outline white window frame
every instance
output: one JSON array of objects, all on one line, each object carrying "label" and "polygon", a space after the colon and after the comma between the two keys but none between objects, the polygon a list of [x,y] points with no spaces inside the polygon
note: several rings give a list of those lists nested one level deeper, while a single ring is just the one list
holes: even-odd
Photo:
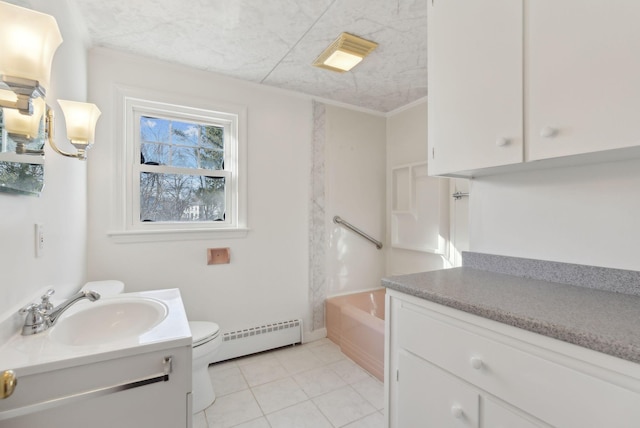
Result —
[{"label": "white window frame", "polygon": [[[116,177],[122,177],[118,182],[116,192],[117,196],[115,230],[108,233],[110,237],[121,243],[242,237],[248,233],[246,213],[246,108],[232,105],[212,105],[208,102],[131,89],[117,88],[117,129],[122,130],[122,140],[117,142]],[[225,220],[202,222],[140,222],[140,175],[142,171],[225,177]],[[224,170],[201,170],[140,164],[140,120],[141,116],[147,116],[224,127]]]}]

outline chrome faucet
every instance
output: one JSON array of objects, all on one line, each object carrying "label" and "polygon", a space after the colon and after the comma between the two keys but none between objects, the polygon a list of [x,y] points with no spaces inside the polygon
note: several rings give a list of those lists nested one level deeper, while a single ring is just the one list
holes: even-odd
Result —
[{"label": "chrome faucet", "polygon": [[51,288],[46,294],[42,296],[40,304],[34,303],[27,305],[18,312],[21,314],[26,314],[25,322],[22,329],[22,335],[31,335],[39,333],[46,330],[54,325],[62,314],[70,307],[77,302],[83,299],[87,299],[93,301],[100,299],[100,294],[94,291],[81,291],[72,296],[65,302],[54,308],[49,300],[55,291]]}]

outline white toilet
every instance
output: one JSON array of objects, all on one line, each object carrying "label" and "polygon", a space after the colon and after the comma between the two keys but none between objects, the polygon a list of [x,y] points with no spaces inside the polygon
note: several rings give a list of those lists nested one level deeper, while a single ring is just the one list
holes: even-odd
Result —
[{"label": "white toilet", "polygon": [[192,385],[192,410],[194,414],[198,413],[208,407],[214,402],[216,397],[207,368],[210,363],[214,360],[215,355],[219,348],[222,340],[219,332],[219,328],[218,324],[212,322],[198,321],[190,321],[189,324],[193,340]]},{"label": "white toilet", "polygon": [[[189,324],[191,331],[193,344],[192,359],[192,410],[194,414],[203,410],[209,406],[214,402],[216,397],[207,368],[210,363],[214,360],[215,355],[219,348],[222,338],[219,333],[219,328],[218,324],[212,322],[198,321],[190,321]],[[103,297],[110,297],[124,292],[124,284],[120,281],[110,280],[89,282],[82,287],[82,290],[92,290],[96,291]]]}]

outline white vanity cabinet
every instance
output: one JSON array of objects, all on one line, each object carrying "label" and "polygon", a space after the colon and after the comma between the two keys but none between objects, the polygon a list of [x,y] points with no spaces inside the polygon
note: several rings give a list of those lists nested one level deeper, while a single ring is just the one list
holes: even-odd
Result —
[{"label": "white vanity cabinet", "polygon": [[387,294],[387,325],[385,349],[386,422],[389,428],[431,427],[436,428],[460,427],[491,428],[521,428],[544,427],[581,428],[588,427],[631,428],[640,426],[640,367],[636,364],[440,305],[388,289]]},{"label": "white vanity cabinet", "polygon": [[24,374],[18,371],[18,384],[12,396],[0,401],[0,427],[5,428],[51,427],[79,428],[83,427],[102,428],[150,427],[165,428],[190,427],[191,411],[190,401],[191,381],[191,346],[180,347],[63,368],[40,373]]},{"label": "white vanity cabinet", "polygon": [[[520,164],[543,159],[574,157],[562,160],[564,165],[582,161],[576,155],[640,146],[640,128],[637,118],[640,101],[640,26],[640,3],[626,0],[597,1],[593,0],[434,0],[429,2],[428,26],[429,120],[429,169],[431,175],[472,176],[488,172],[487,168]],[[588,157],[589,161],[610,160],[610,154]]]}]

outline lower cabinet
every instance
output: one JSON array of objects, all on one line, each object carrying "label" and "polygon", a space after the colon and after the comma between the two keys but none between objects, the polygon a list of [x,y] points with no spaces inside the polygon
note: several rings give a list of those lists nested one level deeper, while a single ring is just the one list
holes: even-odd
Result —
[{"label": "lower cabinet", "polygon": [[191,416],[190,402],[191,380],[191,346],[173,348],[78,365],[31,374],[18,374],[18,385],[13,395],[0,401],[0,428],[34,428],[39,427],[90,428],[191,428]]},{"label": "lower cabinet", "polygon": [[[479,427],[479,394],[452,375],[421,359],[404,351],[400,351],[398,363],[398,377],[402,376],[398,383],[398,422],[400,427],[430,427],[453,428]],[[433,387],[424,387],[429,384]]]},{"label": "lower cabinet", "polygon": [[391,290],[387,290],[385,359],[386,417],[386,428],[605,428],[640,428],[640,365],[429,302]]}]

